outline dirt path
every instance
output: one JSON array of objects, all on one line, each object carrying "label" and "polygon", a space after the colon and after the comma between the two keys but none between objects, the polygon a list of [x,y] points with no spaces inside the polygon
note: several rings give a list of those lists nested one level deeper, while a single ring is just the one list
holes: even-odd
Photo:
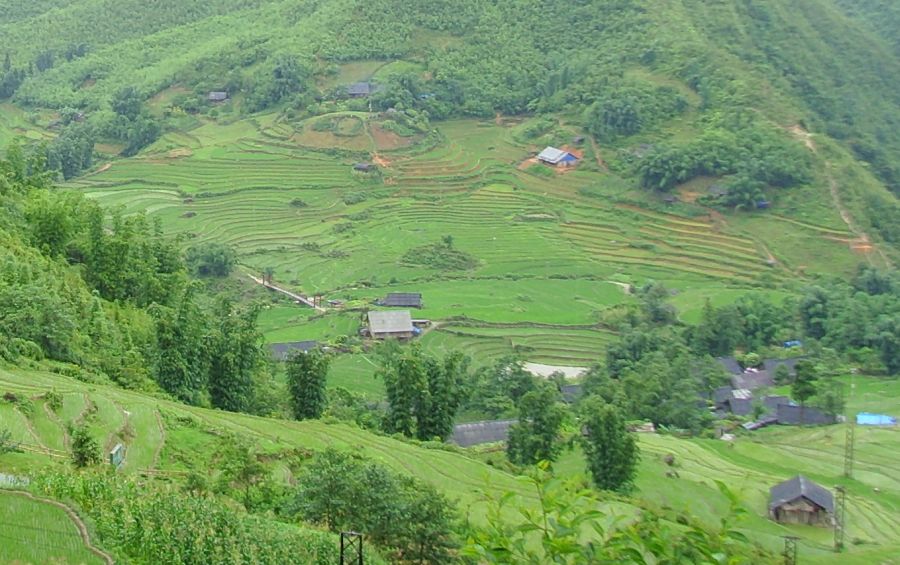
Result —
[{"label": "dirt path", "polygon": [[110,555],[93,545],[89,533],[85,524],[78,514],[70,507],[58,501],[46,498],[36,496],[28,492],[20,491],[9,491],[3,491],[11,495],[23,496],[32,500],[55,506],[64,510],[76,527],[83,542],[86,548],[103,560],[109,565],[113,565],[115,561]]},{"label": "dirt path", "polygon": [[270,283],[268,283],[253,275],[247,274],[248,277],[258,284],[263,286],[268,289],[281,293],[314,309],[318,312],[323,313],[328,311],[324,308],[316,305],[308,298],[288,290],[279,287]]},{"label": "dirt path", "polygon": [[160,441],[154,452],[151,464],[150,471],[154,470],[158,468],[162,450],[166,442],[166,430],[159,410],[155,410],[155,415],[157,424],[160,434]]},{"label": "dirt path", "polygon": [[603,159],[598,145],[596,141],[593,136],[588,136],[591,142],[592,147],[597,163],[604,171],[608,171],[608,167]]},{"label": "dirt path", "polygon": [[[847,228],[856,238],[849,243],[851,250],[864,254],[869,264],[872,265],[871,252],[876,251],[887,266],[892,266],[892,263],[882,250],[876,247],[871,241],[867,233],[862,230],[855,222],[842,200],[838,183],[832,173],[833,163],[829,160],[825,161],[826,170],[825,171],[829,186],[829,190],[834,204]],[[802,141],[811,152],[818,154],[817,148],[811,134],[799,125],[795,125],[786,129],[796,138]]]}]

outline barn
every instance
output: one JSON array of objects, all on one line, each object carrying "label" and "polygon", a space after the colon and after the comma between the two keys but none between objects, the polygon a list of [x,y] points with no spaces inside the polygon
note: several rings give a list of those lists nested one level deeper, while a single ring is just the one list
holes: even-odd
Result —
[{"label": "barn", "polygon": [[769,517],[779,523],[824,526],[831,526],[834,509],[833,495],[830,491],[799,474],[798,476],[773,486],[770,490]]},{"label": "barn", "polygon": [[369,331],[369,335],[375,339],[409,339],[413,337],[418,330],[413,326],[411,315],[408,310],[403,310],[399,311],[372,311],[368,313]]},{"label": "barn", "polygon": [[373,89],[371,83],[367,82],[358,82],[349,85],[346,89],[347,95],[352,98],[366,98],[372,93]]},{"label": "barn", "polygon": [[578,160],[574,155],[563,150],[548,146],[538,154],[537,159],[546,164],[557,167],[567,167],[574,166]]}]

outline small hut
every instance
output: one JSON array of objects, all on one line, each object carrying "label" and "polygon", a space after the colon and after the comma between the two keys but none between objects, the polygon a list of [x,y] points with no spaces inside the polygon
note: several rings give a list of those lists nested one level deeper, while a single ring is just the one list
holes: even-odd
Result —
[{"label": "small hut", "polygon": [[373,164],[366,162],[360,162],[353,165],[353,171],[368,173],[373,171],[377,168]]},{"label": "small hut", "polygon": [[223,91],[212,91],[208,93],[208,101],[214,103],[218,103],[227,101],[229,97],[227,92]]},{"label": "small hut", "polygon": [[774,486],[770,490],[769,517],[779,523],[824,526],[831,526],[834,509],[833,495],[830,491],[800,475]]}]

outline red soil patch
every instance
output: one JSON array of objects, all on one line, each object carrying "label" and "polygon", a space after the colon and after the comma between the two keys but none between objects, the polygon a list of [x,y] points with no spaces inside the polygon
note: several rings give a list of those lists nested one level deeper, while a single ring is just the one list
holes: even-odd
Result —
[{"label": "red soil patch", "polygon": [[381,156],[376,153],[372,158],[372,162],[378,166],[383,168],[387,168],[391,166],[391,161]]},{"label": "red soil patch", "polygon": [[386,130],[378,124],[372,124],[370,127],[371,136],[375,144],[375,148],[379,150],[388,150],[411,146],[419,139],[419,136],[408,137],[404,137],[390,131]]}]

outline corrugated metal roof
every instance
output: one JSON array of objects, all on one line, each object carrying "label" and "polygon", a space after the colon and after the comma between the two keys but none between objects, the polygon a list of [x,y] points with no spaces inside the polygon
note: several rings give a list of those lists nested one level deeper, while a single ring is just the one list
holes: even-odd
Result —
[{"label": "corrugated metal roof", "polygon": [[373,311],[369,312],[368,316],[370,331],[372,334],[409,332],[413,332],[413,327],[411,315],[407,309],[400,311]]},{"label": "corrugated metal roof", "polygon": [[547,146],[538,156],[539,160],[554,164],[561,162],[569,153],[557,148]]}]

